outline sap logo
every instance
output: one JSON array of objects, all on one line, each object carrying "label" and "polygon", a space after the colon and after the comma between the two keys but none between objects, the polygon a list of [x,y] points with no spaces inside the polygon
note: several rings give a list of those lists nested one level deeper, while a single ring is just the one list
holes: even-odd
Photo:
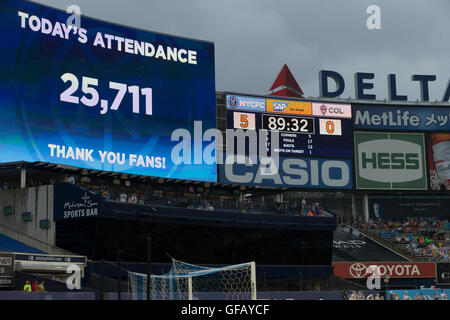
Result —
[{"label": "sap logo", "polygon": [[274,101],[273,104],[274,111],[284,111],[289,105],[289,103],[283,102]]},{"label": "sap logo", "polygon": [[364,142],[358,145],[359,174],[362,178],[378,182],[399,183],[413,181],[423,178],[423,168],[424,159],[422,146],[418,144],[402,140],[388,139],[381,139]]}]

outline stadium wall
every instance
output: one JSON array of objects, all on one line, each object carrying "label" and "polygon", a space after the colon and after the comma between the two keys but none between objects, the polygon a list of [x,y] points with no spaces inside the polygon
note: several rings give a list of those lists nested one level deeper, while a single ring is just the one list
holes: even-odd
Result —
[{"label": "stadium wall", "polygon": [[[8,190],[0,191],[0,232],[6,236],[49,253],[56,253],[55,244],[55,225],[52,223],[53,219],[53,196],[54,190],[53,185],[40,186],[22,189]],[[44,229],[40,227],[40,220],[49,220],[49,229]],[[23,213],[30,213],[26,217],[29,221],[23,221]]]}]

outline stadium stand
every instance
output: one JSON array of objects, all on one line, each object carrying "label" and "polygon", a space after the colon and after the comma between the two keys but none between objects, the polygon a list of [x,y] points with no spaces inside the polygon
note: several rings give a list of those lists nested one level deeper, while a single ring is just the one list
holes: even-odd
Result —
[{"label": "stadium stand", "polygon": [[358,261],[362,262],[367,261],[367,262],[384,261],[405,261],[409,260],[396,251],[385,246],[371,237],[349,226],[341,224],[337,226],[335,233],[334,231],[333,250],[333,256],[332,258],[333,262],[340,261]]},{"label": "stadium stand", "polygon": [[416,260],[442,262],[450,262],[450,225],[448,219],[439,219],[432,217],[426,218],[408,218],[401,221],[371,220],[367,222],[358,222],[357,226],[367,231],[384,239],[389,242],[394,246],[406,252]]}]

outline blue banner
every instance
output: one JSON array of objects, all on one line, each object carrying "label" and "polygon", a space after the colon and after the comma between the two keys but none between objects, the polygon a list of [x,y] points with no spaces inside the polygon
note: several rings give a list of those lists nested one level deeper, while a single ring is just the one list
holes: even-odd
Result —
[{"label": "blue banner", "polygon": [[[181,142],[179,137],[172,141],[172,133],[179,128],[192,137],[199,135],[195,142],[186,144],[185,154],[201,153],[205,147],[215,147],[215,141],[203,141],[202,132],[216,127],[214,58],[214,44],[130,28],[81,16],[79,25],[71,25],[70,15],[62,11],[26,1],[2,0],[0,4],[0,104],[1,111],[0,163],[19,161],[39,161],[69,165],[76,167],[141,175],[215,182],[217,178],[217,164],[203,161],[185,161],[181,164],[172,157],[172,150]],[[201,120],[202,130],[194,129],[194,123]]]},{"label": "blue banner", "polygon": [[230,109],[242,110],[260,112],[265,112],[266,110],[266,100],[261,98],[241,96],[235,95],[227,95],[226,99],[227,103],[227,108]]},{"label": "blue banner", "polygon": [[450,109],[443,107],[404,107],[374,106],[353,106],[354,129],[359,129],[401,130],[426,131],[450,131]]},{"label": "blue banner", "polygon": [[315,189],[353,189],[352,166],[352,161],[347,159],[330,159],[308,158],[289,158],[285,157],[275,158],[271,158],[267,157],[254,160],[251,156],[244,159],[247,163],[236,161],[232,163],[233,156],[229,156],[224,164],[219,166],[219,179],[221,183],[276,187],[314,188]]}]

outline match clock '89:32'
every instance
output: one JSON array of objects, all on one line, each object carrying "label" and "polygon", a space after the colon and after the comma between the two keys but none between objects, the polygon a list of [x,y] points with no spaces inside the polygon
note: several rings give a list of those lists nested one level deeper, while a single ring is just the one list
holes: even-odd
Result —
[{"label": "match clock '89:32'", "polygon": [[264,114],[262,117],[262,121],[263,129],[271,131],[278,131],[299,133],[308,134],[315,134],[314,123],[314,118],[302,117],[278,116]]}]

